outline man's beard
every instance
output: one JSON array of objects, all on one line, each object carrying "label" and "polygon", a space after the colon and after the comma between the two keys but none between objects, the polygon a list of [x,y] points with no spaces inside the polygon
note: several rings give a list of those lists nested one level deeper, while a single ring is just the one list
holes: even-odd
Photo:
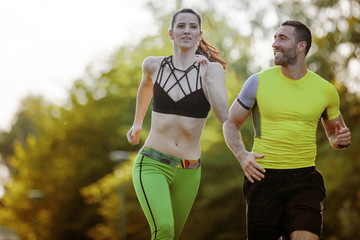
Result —
[{"label": "man's beard", "polygon": [[295,65],[297,61],[297,59],[296,48],[292,48],[294,49],[285,50],[280,54],[284,55],[280,58],[276,58],[276,56],[274,60],[275,65],[280,65],[284,66]]}]

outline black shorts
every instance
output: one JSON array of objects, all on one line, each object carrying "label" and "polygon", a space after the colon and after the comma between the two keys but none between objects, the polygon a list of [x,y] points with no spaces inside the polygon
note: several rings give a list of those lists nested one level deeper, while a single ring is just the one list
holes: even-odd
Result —
[{"label": "black shorts", "polygon": [[288,239],[291,232],[298,230],[305,230],[316,234],[320,237],[322,229],[322,215],[323,207],[322,202],[326,196],[326,193],[322,176],[313,166],[308,168],[277,170],[279,169],[266,169],[265,178],[260,181],[256,181],[252,183],[245,177],[243,189],[246,202],[247,228],[248,240],[254,240],[267,239],[265,240],[278,239],[281,235]]}]

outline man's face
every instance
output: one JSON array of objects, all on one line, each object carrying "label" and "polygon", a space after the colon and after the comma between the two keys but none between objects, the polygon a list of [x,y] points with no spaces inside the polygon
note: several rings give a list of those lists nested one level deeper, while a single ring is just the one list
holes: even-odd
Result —
[{"label": "man's face", "polygon": [[272,45],[274,53],[274,62],[276,65],[280,65],[285,66],[294,65],[297,61],[297,46],[298,46],[295,35],[295,28],[292,26],[281,26],[275,34],[274,37],[274,42]]}]

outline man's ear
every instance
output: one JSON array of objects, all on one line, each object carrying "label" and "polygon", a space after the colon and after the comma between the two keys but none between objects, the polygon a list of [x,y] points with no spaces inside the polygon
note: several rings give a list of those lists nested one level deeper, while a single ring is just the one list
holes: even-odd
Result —
[{"label": "man's ear", "polygon": [[298,48],[298,52],[306,51],[307,44],[306,41],[301,41],[300,43],[299,41],[297,48]]}]

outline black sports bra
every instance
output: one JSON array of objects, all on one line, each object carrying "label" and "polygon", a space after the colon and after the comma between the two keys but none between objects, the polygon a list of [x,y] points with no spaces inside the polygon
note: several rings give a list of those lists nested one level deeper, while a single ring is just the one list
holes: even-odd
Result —
[{"label": "black sports bra", "polygon": [[[153,89],[153,111],[155,112],[185,116],[195,118],[206,118],[210,109],[210,105],[203,91],[201,78],[199,73],[200,65],[195,65],[195,63],[185,70],[181,70],[174,67],[171,56],[164,58],[159,69]],[[176,101],[173,100],[168,94],[174,86],[178,85],[183,93],[184,97]],[[187,75],[192,71],[196,71],[196,85],[192,84],[193,88],[191,90],[191,85]],[[169,76],[163,76],[165,65],[169,66],[170,72]],[[179,79],[176,75],[175,71],[184,73]],[[172,75],[175,79],[175,83],[170,83],[169,80]],[[187,81],[187,85],[182,86],[179,81]],[[188,88],[185,92],[184,86]]]},{"label": "black sports bra", "polygon": [[[195,65],[195,63],[185,70],[181,70],[174,67],[172,60],[172,56],[168,56],[170,57],[165,57],[161,64],[159,71],[157,75],[153,90],[153,111],[161,113],[172,114],[196,118],[206,118],[210,110],[210,105],[208,101],[205,96],[202,86],[201,78],[199,73],[200,65]],[[174,101],[168,94],[172,88],[176,86],[178,84],[184,96],[184,97],[178,100],[179,101]],[[195,89],[191,89],[191,85],[189,80],[188,75],[192,71],[196,71],[196,84],[192,87]],[[163,76],[164,69],[167,64],[169,68],[171,73],[167,77]],[[180,81],[184,81],[188,81],[186,86],[188,89],[186,94],[185,88],[181,86]],[[175,83],[170,86],[169,80],[172,75],[175,79]],[[179,78],[176,76],[175,71],[182,72],[182,76]]]}]

